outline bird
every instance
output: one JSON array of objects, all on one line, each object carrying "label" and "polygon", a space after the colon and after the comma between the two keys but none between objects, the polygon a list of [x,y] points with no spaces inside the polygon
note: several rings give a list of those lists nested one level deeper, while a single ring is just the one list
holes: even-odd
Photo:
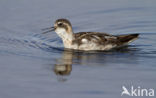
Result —
[{"label": "bird", "polygon": [[60,38],[61,38],[65,49],[84,50],[82,51],[99,50],[106,51],[117,48],[127,45],[131,42],[137,39],[139,35],[138,33],[131,34],[117,35],[112,35],[107,33],[99,32],[82,32],[74,33],[73,30],[72,26],[69,20],[67,19],[61,18],[56,20],[53,27],[48,27],[50,28],[41,29],[44,31],[43,34],[50,32],[55,31]]},{"label": "bird", "polygon": [[130,96],[130,93],[129,92],[125,86],[122,86],[123,92],[122,90],[121,96],[125,94]]}]

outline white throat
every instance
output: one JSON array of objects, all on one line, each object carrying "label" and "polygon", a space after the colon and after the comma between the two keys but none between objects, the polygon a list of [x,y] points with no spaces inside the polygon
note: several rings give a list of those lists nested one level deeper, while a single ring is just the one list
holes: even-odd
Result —
[{"label": "white throat", "polygon": [[63,41],[63,43],[65,47],[66,48],[70,48],[71,45],[74,38],[73,36],[73,32],[68,32],[63,28],[57,28],[55,31],[58,35]]}]

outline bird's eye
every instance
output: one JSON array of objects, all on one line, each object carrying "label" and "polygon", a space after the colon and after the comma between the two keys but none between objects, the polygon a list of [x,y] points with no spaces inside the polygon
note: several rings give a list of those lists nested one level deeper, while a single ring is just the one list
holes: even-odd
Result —
[{"label": "bird's eye", "polygon": [[58,23],[59,26],[62,26],[64,24],[62,23]]}]

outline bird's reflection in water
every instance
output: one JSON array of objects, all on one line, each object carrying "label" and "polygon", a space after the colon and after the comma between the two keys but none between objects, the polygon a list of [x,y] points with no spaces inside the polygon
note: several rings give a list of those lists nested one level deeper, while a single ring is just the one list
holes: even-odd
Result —
[{"label": "bird's reflection in water", "polygon": [[67,80],[65,77],[66,76],[70,75],[70,74],[72,70],[72,65],[68,64],[55,64],[54,69],[55,74],[58,76],[58,81],[62,81],[63,82]]},{"label": "bird's reflection in water", "polygon": [[67,80],[65,77],[66,76],[70,75],[70,74],[72,70],[72,58],[73,54],[72,51],[66,50],[64,50],[62,54],[62,57],[58,59],[57,60],[57,64],[55,64],[53,69],[55,74],[57,75],[58,79],[58,81],[62,81],[63,82]]},{"label": "bird's reflection in water", "polygon": [[[110,51],[92,51],[86,52],[82,51],[66,50],[63,51],[61,58],[58,58],[56,61],[57,64],[55,64],[53,70],[56,75],[57,75],[58,81],[62,81],[62,82],[66,81],[68,77],[71,73],[72,69],[72,64],[84,65],[95,66],[104,66],[113,65],[118,63],[122,64],[126,63],[130,63],[134,65],[136,65],[137,61],[137,57],[135,55],[138,51],[139,50],[134,47],[128,48],[129,47],[124,47],[122,48]],[[127,55],[122,55],[125,54]]]}]

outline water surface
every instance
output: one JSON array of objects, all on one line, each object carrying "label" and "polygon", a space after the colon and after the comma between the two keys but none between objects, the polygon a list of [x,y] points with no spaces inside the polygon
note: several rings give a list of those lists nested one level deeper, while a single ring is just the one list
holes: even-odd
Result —
[{"label": "water surface", "polygon": [[[84,0],[43,0],[2,0],[0,3],[0,55],[0,97],[3,98],[66,98],[116,98],[128,97],[126,96],[121,96],[122,87],[123,85],[129,88],[132,86],[146,88],[151,88],[156,89],[155,81],[156,81],[156,28],[156,0],[129,0],[131,1],[123,0]],[[132,43],[127,47],[122,48],[122,49],[105,52],[99,51],[84,52],[78,51],[64,50],[61,40],[54,32],[43,35],[41,29],[47,27],[52,26],[54,21],[59,18],[66,18],[70,20],[73,26],[74,32],[87,31],[107,32],[111,34],[121,34],[140,33],[139,39]]]}]

